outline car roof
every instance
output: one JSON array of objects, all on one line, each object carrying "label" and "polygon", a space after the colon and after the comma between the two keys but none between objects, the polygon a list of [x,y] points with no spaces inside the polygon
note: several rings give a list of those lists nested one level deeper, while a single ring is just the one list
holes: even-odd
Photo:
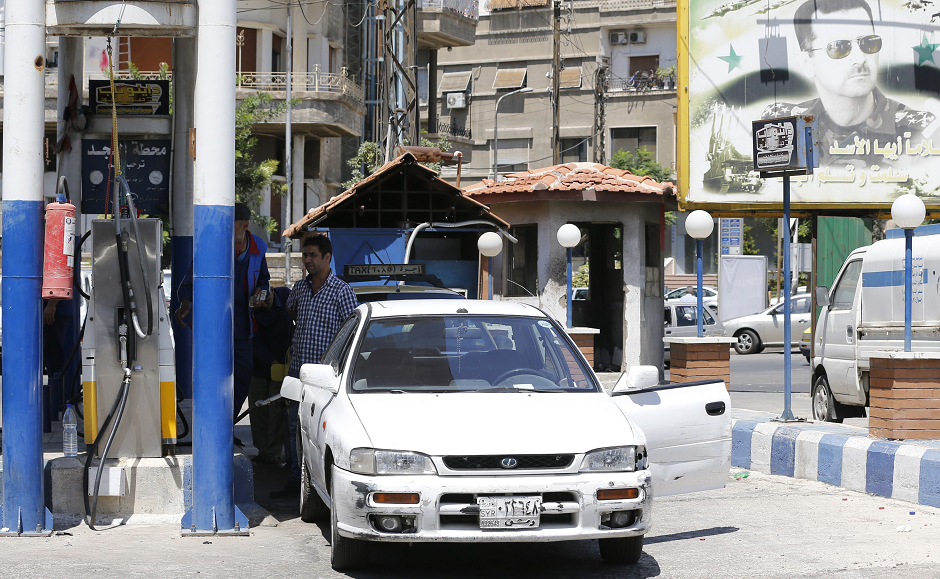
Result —
[{"label": "car roof", "polygon": [[422,315],[457,315],[458,309],[467,311],[458,313],[470,315],[521,316],[547,318],[546,314],[536,307],[520,302],[481,300],[446,300],[434,299],[426,300],[407,300],[372,302],[371,317],[388,317]]},{"label": "car roof", "polygon": [[449,289],[429,286],[399,285],[395,284],[381,285],[355,286],[351,286],[356,294],[383,293],[443,293],[456,295],[460,295],[459,293]]}]

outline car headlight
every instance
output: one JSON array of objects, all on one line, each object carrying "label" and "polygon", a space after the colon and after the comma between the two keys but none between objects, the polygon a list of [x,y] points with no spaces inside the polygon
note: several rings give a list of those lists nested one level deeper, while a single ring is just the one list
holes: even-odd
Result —
[{"label": "car headlight", "polygon": [[584,458],[580,468],[580,472],[620,472],[640,470],[646,468],[646,455],[645,448],[641,446],[624,446],[597,450],[587,453]]},{"label": "car headlight", "polygon": [[386,475],[412,475],[437,474],[437,470],[429,457],[419,453],[403,451],[390,451],[365,448],[352,449],[350,456],[350,470],[359,474]]}]

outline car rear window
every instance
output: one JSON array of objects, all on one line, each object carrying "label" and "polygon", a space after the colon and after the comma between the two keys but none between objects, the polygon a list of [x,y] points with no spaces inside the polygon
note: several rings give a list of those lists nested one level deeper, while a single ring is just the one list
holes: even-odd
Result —
[{"label": "car rear window", "polygon": [[373,319],[368,325],[355,362],[352,391],[357,392],[398,390],[448,392],[486,391],[513,392],[524,390],[543,392],[598,392],[598,387],[580,352],[575,351],[560,328],[546,319],[504,316],[459,316],[421,316]]}]

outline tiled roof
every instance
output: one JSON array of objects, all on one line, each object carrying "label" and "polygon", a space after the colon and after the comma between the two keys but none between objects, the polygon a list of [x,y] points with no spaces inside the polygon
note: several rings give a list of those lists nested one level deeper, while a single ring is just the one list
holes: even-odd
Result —
[{"label": "tiled roof", "polygon": [[671,182],[659,183],[647,176],[636,176],[628,171],[590,162],[577,162],[509,174],[499,183],[488,178],[464,188],[464,193],[467,197],[476,198],[486,197],[486,203],[499,202],[504,196],[506,200],[565,199],[600,200],[597,195],[604,199],[615,199],[620,196],[634,200],[649,196],[649,201],[666,201],[665,196],[674,196],[674,186]]},{"label": "tiled roof", "polygon": [[404,166],[410,166],[433,182],[437,183],[443,190],[452,190],[456,198],[460,198],[460,202],[475,206],[499,227],[508,228],[510,224],[491,212],[489,207],[474,199],[462,193],[460,189],[441,179],[435,171],[416,161],[415,156],[407,152],[390,161],[362,180],[354,184],[350,189],[332,198],[318,207],[312,208],[299,220],[289,226],[283,231],[282,235],[290,238],[301,237],[307,232],[307,228],[319,222],[335,209],[372,185],[379,183],[390,174]]}]

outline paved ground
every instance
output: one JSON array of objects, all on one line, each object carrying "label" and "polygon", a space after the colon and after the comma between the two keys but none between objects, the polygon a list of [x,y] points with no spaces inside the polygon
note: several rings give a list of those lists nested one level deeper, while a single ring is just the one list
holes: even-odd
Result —
[{"label": "paved ground", "polygon": [[[653,531],[648,535],[643,557],[634,568],[602,564],[596,542],[506,545],[378,545],[372,552],[372,569],[345,575],[331,571],[326,526],[301,523],[294,513],[278,512],[278,526],[254,527],[249,538],[185,538],[174,528],[129,525],[95,533],[84,527],[69,528],[45,539],[0,539],[0,575],[7,577],[108,577],[197,576],[203,577],[418,578],[530,577],[539,579],[664,577],[673,579],[766,578],[903,579],[940,576],[940,561],[935,548],[940,540],[940,510],[837,489],[820,483],[753,473],[737,481],[741,469],[734,469],[725,489],[700,494],[656,499]],[[898,532],[898,526],[910,526],[910,532]]]}]

